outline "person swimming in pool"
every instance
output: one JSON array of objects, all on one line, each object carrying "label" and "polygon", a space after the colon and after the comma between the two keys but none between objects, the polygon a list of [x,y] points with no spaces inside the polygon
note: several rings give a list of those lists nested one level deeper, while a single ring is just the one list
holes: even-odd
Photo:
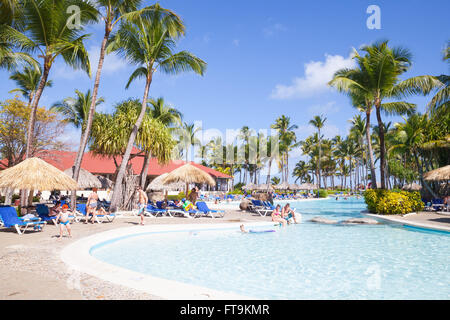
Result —
[{"label": "person swimming in pool", "polygon": [[64,204],[61,209],[56,218],[56,222],[60,221],[60,234],[59,239],[61,239],[63,235],[63,231],[64,225],[66,229],[70,238],[72,237],[71,233],[71,229],[70,225],[68,208],[69,208],[67,204]]},{"label": "person swimming in pool", "polygon": [[282,218],[280,208],[281,210],[281,206],[279,205],[277,205],[275,209],[273,211],[271,215],[271,217],[273,222],[277,222],[281,223],[284,228],[288,222],[286,220]]},{"label": "person swimming in pool", "polygon": [[249,231],[245,230],[243,223],[242,225],[241,223],[240,228],[241,232],[244,233],[249,233]]}]

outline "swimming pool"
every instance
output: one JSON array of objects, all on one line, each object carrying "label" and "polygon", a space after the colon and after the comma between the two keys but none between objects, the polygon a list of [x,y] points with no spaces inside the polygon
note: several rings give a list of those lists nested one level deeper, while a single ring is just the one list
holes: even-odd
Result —
[{"label": "swimming pool", "polygon": [[188,231],[165,233],[147,233],[101,244],[91,249],[90,254],[101,261],[133,271],[161,278],[262,299],[450,299],[450,274],[449,261],[450,237],[447,233],[417,231],[392,225],[325,225],[306,222],[315,215],[337,220],[361,216],[360,211],[366,207],[361,199],[338,200],[328,200],[291,202],[303,216],[303,223],[282,229],[274,227],[278,232],[257,234],[242,234],[236,230]]}]

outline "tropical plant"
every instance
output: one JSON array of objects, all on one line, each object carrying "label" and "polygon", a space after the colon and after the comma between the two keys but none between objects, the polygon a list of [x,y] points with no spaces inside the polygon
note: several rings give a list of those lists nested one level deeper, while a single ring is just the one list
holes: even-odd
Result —
[{"label": "tropical plant", "polygon": [[[85,71],[90,75],[90,65],[87,51],[84,46],[83,42],[88,35],[82,34],[84,25],[96,21],[97,17],[97,11],[88,1],[82,0],[52,1],[54,0],[28,0],[23,2],[22,6],[23,18],[27,23],[27,27],[22,31],[6,24],[0,28],[0,39],[9,43],[14,52],[38,53],[39,57],[43,59],[43,72],[33,100],[31,113],[27,133],[27,149],[25,157],[29,156],[32,143],[36,113],[40,98],[47,82],[50,70],[53,64],[58,57],[62,57],[65,63],[76,69],[81,69]],[[67,11],[68,6],[77,6],[80,10],[76,18],[79,22],[78,26],[74,28],[69,28],[67,24],[74,18],[72,14]]]},{"label": "tropical plant", "polygon": [[[103,65],[106,53],[106,47],[115,26],[120,25],[124,20],[133,21],[143,19],[150,21],[157,21],[164,20],[164,25],[168,33],[172,36],[177,36],[184,33],[184,27],[179,17],[170,10],[164,9],[157,4],[137,10],[141,2],[140,0],[99,0],[95,2],[98,14],[105,23],[105,30],[100,49],[99,59],[95,78],[91,103],[88,114],[86,127],[82,135],[81,141],[75,161],[74,165],[73,178],[78,181],[79,173],[84,153],[89,137],[97,103],[97,97]],[[70,202],[75,203],[75,194],[73,194]]]},{"label": "tropical plant", "polygon": [[319,190],[321,186],[321,139],[322,141],[321,131],[327,119],[326,117],[317,115],[313,119],[309,121],[309,125],[310,124],[315,127],[318,131],[318,175],[319,179],[318,184]]},{"label": "tropical plant", "polygon": [[[193,71],[198,74],[203,75],[206,68],[206,63],[191,53],[186,51],[176,53],[172,52],[175,45],[176,36],[167,27],[167,20],[172,20],[165,16],[159,16],[154,19],[144,19],[144,17],[138,18],[132,22],[127,21],[123,23],[117,33],[112,37],[112,41],[107,48],[107,52],[116,52],[138,67],[131,75],[126,86],[127,89],[133,81],[139,78],[143,77],[145,81],[144,93],[142,101],[142,108],[130,135],[121,166],[117,175],[115,186],[111,201],[111,206],[113,210],[117,207],[118,198],[127,163],[130,156],[137,133],[142,123],[146,110],[149,89],[152,82],[154,72],[157,70],[164,73],[175,74],[187,71]],[[179,27],[178,35],[185,31],[181,24]]]}]

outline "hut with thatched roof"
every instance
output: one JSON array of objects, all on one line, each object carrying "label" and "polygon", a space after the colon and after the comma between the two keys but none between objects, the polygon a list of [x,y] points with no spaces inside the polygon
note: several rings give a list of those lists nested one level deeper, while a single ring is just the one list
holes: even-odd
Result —
[{"label": "hut with thatched roof", "polygon": [[148,185],[146,190],[147,192],[152,191],[182,191],[186,185],[182,182],[176,182],[168,184],[163,183],[164,179],[168,176],[168,173],[165,173],[161,175],[152,180],[150,184]]},{"label": "hut with thatched roof", "polygon": [[45,191],[60,190],[76,190],[78,186],[77,182],[69,176],[57,168],[38,158],[34,157],[25,160],[13,167],[4,170],[0,172],[0,188],[21,189]]},{"label": "hut with thatched roof", "polygon": [[[80,172],[78,180],[78,183],[79,189],[96,188],[101,188],[102,186],[101,182],[99,181],[97,177],[92,174],[88,171],[82,168],[80,168]],[[65,174],[71,177],[73,177],[73,167],[72,167],[65,170],[64,171]]]},{"label": "hut with thatched roof", "polygon": [[162,181],[163,184],[169,184],[179,182],[185,183],[186,187],[186,195],[188,194],[189,184],[194,183],[203,184],[207,184],[211,186],[215,186],[216,184],[215,180],[206,172],[188,163],[170,172]]},{"label": "hut with thatched roof", "polygon": [[416,183],[409,183],[411,184],[407,184],[402,187],[402,190],[411,191],[420,191],[422,188],[422,186]]},{"label": "hut with thatched roof", "polygon": [[450,165],[448,165],[443,167],[442,167],[428,172],[423,175],[424,179],[428,181],[441,181],[450,180]]}]

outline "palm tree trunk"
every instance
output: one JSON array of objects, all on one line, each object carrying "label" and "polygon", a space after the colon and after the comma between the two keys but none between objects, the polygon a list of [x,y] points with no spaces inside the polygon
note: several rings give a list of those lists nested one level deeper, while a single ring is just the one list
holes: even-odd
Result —
[{"label": "palm tree trunk", "polygon": [[269,160],[268,167],[269,165],[268,169],[268,173],[266,181],[266,184],[270,184],[271,169],[272,159],[271,157]]},{"label": "palm tree trunk", "polygon": [[44,70],[37,90],[34,99],[32,106],[30,117],[28,125],[27,138],[27,143],[26,147],[25,160],[31,156],[31,148],[33,144],[34,129],[35,125],[37,109],[39,101],[48,78],[49,73],[51,64],[48,57],[45,57],[44,62]]},{"label": "palm tree trunk", "polygon": [[318,159],[318,168],[319,180],[318,190],[320,190],[321,180],[321,145],[320,128],[318,131],[319,138],[319,142]]},{"label": "palm tree trunk", "polygon": [[113,212],[117,210],[118,203],[120,194],[122,187],[122,182],[124,177],[127,164],[130,157],[133,146],[139,129],[143,121],[146,111],[148,94],[151,82],[152,82],[152,73],[151,68],[149,68],[144,93],[141,109],[140,113],[138,117],[130,135],[126,149],[117,175],[113,192],[111,200],[111,211]]},{"label": "palm tree trunk", "polygon": [[[73,178],[74,180],[78,181],[81,165],[85,150],[89,137],[92,126],[93,118],[95,114],[96,100],[100,81],[101,73],[105,56],[105,50],[108,38],[112,28],[110,23],[105,23],[105,32],[100,51],[100,55],[94,85],[91,105],[89,110],[87,122],[81,140],[79,148],[76,159],[74,163]],[[76,198],[74,194],[72,194],[71,199],[71,204],[73,208],[75,205]]]},{"label": "palm tree trunk", "polygon": [[141,172],[140,179],[140,185],[143,190],[145,190],[145,183],[147,179],[147,174],[149,165],[151,160],[151,155],[149,150],[145,155],[143,165]]},{"label": "palm tree trunk", "polygon": [[386,188],[385,179],[385,141],[384,126],[381,117],[381,108],[379,105],[379,100],[377,104],[376,102],[376,113],[378,124],[379,129],[380,147],[380,175],[381,189],[385,189]]},{"label": "palm tree trunk", "polygon": [[374,161],[371,139],[370,134],[370,111],[366,112],[366,137],[370,162],[371,180],[371,188],[376,189],[377,187],[376,179],[376,175]]},{"label": "palm tree trunk", "polygon": [[[44,57],[44,70],[34,97],[34,100],[32,104],[31,109],[30,118],[28,124],[27,137],[27,141],[25,155],[25,160],[31,156],[33,143],[35,123],[36,119],[36,115],[39,101],[48,78],[49,73],[51,66],[51,62],[49,61],[49,57]],[[21,206],[25,206],[27,202],[27,193],[25,190],[21,190],[20,194]]]},{"label": "palm tree trunk", "polygon": [[430,193],[433,197],[434,198],[438,198],[437,196],[430,187],[423,177],[423,170],[421,165],[420,165],[418,157],[416,151],[413,152],[413,153],[415,160],[417,168],[418,168],[420,180],[422,184]]}]

